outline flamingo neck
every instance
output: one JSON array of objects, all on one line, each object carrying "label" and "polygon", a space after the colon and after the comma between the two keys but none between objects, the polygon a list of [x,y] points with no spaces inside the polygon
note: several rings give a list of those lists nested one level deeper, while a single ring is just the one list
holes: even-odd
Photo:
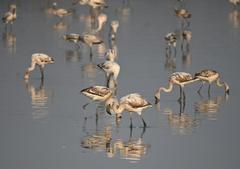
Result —
[{"label": "flamingo neck", "polygon": [[116,114],[120,114],[124,111],[125,107],[125,105],[123,104],[116,103],[114,100],[112,108],[113,110]]},{"label": "flamingo neck", "polygon": [[162,87],[161,86],[155,94],[155,98],[157,99],[156,102],[160,100],[160,97],[161,91],[167,92],[167,93],[172,91],[173,87],[173,84],[170,80],[167,88]]},{"label": "flamingo neck", "polygon": [[229,87],[227,83],[225,82],[220,82],[220,78],[218,78],[217,83],[216,81],[217,86],[222,87],[224,86],[225,87],[225,91],[228,92],[229,91]]}]

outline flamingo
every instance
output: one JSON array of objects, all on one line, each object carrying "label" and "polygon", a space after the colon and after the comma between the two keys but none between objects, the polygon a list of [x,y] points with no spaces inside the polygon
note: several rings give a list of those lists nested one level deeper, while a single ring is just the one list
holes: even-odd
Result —
[{"label": "flamingo", "polygon": [[167,93],[172,91],[174,84],[179,86],[180,88],[180,98],[177,100],[181,101],[183,94],[183,98],[185,102],[185,93],[183,89],[186,84],[189,84],[199,80],[198,78],[194,78],[190,73],[184,72],[176,72],[170,75],[169,81],[168,88],[161,87],[156,91],[155,96],[156,103],[160,101],[160,95],[162,91],[167,92]]},{"label": "flamingo", "polygon": [[62,8],[57,8],[57,2],[54,2],[53,5],[53,9],[52,14],[61,18],[66,17],[64,16],[68,16],[72,14],[72,12],[66,9]]},{"label": "flamingo", "polygon": [[105,61],[104,63],[98,64],[98,67],[105,71],[108,78],[110,75],[113,75],[114,80],[117,80],[118,74],[119,76],[120,69],[120,65],[118,63],[111,61]]},{"label": "flamingo", "polygon": [[92,46],[95,45],[103,43],[103,40],[99,37],[95,35],[91,34],[87,34],[81,35],[73,33],[69,33],[71,34],[67,34],[63,36],[63,39],[67,41],[71,42],[75,44],[79,47],[80,47],[77,43],[81,41],[82,42],[86,44],[90,47],[90,56],[92,56]]},{"label": "flamingo", "polygon": [[99,14],[97,18],[98,24],[98,26],[96,30],[94,30],[94,33],[96,33],[102,30],[103,26],[107,21],[107,15],[103,13]]},{"label": "flamingo", "polygon": [[229,0],[229,2],[235,6],[235,7],[239,5],[240,4],[240,0]]},{"label": "flamingo", "polygon": [[[133,127],[132,122],[132,113],[136,113],[141,117],[144,127],[144,129],[147,125],[142,116],[142,112],[144,109],[152,107],[151,103],[150,103],[146,100],[138,93],[134,93],[127,95],[121,98],[119,103],[117,99],[112,100],[112,103],[107,105],[107,110],[110,110],[114,112],[120,119],[121,117],[121,115],[124,110],[128,111],[130,114],[130,128],[132,128]],[[109,111],[107,112],[111,113]]]},{"label": "flamingo", "polygon": [[5,13],[3,17],[2,18],[3,23],[7,25],[8,24],[10,23],[12,25],[15,20],[17,19],[16,8],[17,8],[16,4],[11,4],[9,7],[9,11]]},{"label": "flamingo", "polygon": [[80,47],[78,43],[80,40],[81,39],[79,34],[73,33],[69,33],[71,34],[67,34],[63,36],[63,39],[67,41],[71,42],[77,45],[78,48],[80,48]]},{"label": "flamingo", "polygon": [[218,71],[213,70],[205,69],[207,70],[203,70],[195,74],[195,78],[201,80],[202,84],[199,89],[198,92],[199,94],[205,82],[207,82],[209,84],[208,91],[209,96],[210,94],[210,87],[213,82],[216,82],[216,85],[219,87],[224,87],[225,89],[225,93],[228,94],[229,94],[230,88],[229,90],[229,85],[225,82],[220,82],[220,73],[216,72]]},{"label": "flamingo", "polygon": [[33,54],[32,55],[31,62],[31,66],[27,69],[24,75],[24,79],[27,80],[29,79],[30,73],[34,70],[36,65],[39,66],[41,73],[41,79],[44,79],[44,70],[43,70],[46,64],[52,64],[54,63],[54,59],[51,57],[45,54],[41,53],[35,53]]},{"label": "flamingo", "polygon": [[175,13],[177,17],[181,18],[183,22],[182,23],[182,28],[185,20],[186,23],[188,28],[189,24],[190,23],[186,20],[190,18],[191,18],[192,15],[191,14],[189,11],[183,8],[181,9],[175,9]]},{"label": "flamingo", "polygon": [[[113,96],[114,92],[114,91],[107,87],[103,86],[90,86],[90,87],[83,89],[80,91],[81,93],[92,100],[92,101],[97,102],[108,102],[106,101],[111,100],[111,96]],[[82,107],[84,111],[85,114],[86,107],[92,102],[87,102],[89,103],[84,104]],[[96,111],[96,121],[98,121],[98,115]],[[86,115],[84,115],[85,120],[87,120],[87,119]],[[108,114],[110,113],[108,112],[107,112]]]},{"label": "flamingo", "polygon": [[192,32],[189,30],[184,30],[182,33],[183,40],[182,47],[183,49],[183,44],[185,41],[188,49],[189,47],[189,45],[192,38]]},{"label": "flamingo", "polygon": [[117,56],[117,48],[112,48],[114,49],[108,49],[105,55],[106,56],[106,60],[114,62],[116,60]]},{"label": "flamingo", "polygon": [[73,1],[73,5],[77,4],[78,3],[81,5],[88,5],[93,8],[95,9],[96,8],[104,8],[102,7],[107,8],[108,7],[105,0],[78,0],[74,2]]},{"label": "flamingo", "polygon": [[111,40],[115,40],[116,38],[117,31],[119,27],[119,21],[117,20],[113,20],[112,22],[111,20],[110,29],[109,35],[111,39]]},{"label": "flamingo", "polygon": [[164,39],[165,39],[167,46],[166,50],[169,51],[169,55],[171,52],[171,45],[174,49],[174,55],[176,55],[176,50],[177,36],[174,32],[170,32],[172,33],[168,33],[165,37]]},{"label": "flamingo", "polygon": [[92,56],[92,47],[93,45],[97,45],[103,43],[103,40],[99,37],[95,35],[91,34],[85,34],[81,36],[80,37],[80,41],[86,44],[90,47],[90,56]]}]

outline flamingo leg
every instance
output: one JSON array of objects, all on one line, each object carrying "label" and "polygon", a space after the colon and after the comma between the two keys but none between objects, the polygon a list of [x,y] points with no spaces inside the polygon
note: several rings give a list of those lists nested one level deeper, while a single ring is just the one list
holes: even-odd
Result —
[{"label": "flamingo leg", "polygon": [[130,111],[130,128],[133,128],[132,121],[132,113]]},{"label": "flamingo leg", "polygon": [[44,71],[42,66],[39,66],[41,74],[41,78],[43,81],[44,77]]},{"label": "flamingo leg", "polygon": [[210,96],[211,84],[209,82],[208,91],[208,96]]},{"label": "flamingo leg", "polygon": [[200,94],[200,92],[204,84],[203,81],[200,87],[197,92]]},{"label": "flamingo leg", "polygon": [[182,98],[182,87],[180,85],[180,96],[178,100],[179,104],[181,102]]},{"label": "flamingo leg", "polygon": [[147,126],[147,125],[145,121],[142,116],[143,115],[140,115],[145,129]]}]

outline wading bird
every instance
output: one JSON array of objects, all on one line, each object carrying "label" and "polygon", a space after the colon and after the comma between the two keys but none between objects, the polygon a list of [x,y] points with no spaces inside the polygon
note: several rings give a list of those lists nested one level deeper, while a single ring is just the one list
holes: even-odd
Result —
[{"label": "wading bird", "polygon": [[110,29],[109,36],[111,40],[115,40],[116,38],[117,31],[119,27],[119,21],[115,20],[113,20],[112,22],[111,20]]},{"label": "wading bird", "polygon": [[240,0],[229,0],[230,3],[236,7],[237,6],[240,4]]},{"label": "wading bird", "polygon": [[115,48],[113,49],[108,49],[105,55],[106,56],[106,60],[114,62],[115,60],[116,62],[117,54],[117,49]]},{"label": "wading bird", "polygon": [[[81,93],[89,98],[93,101],[104,102],[110,98],[113,94],[113,91],[110,89],[104,86],[92,86],[81,90]],[[91,103],[91,102],[88,103],[83,106],[83,109],[85,110],[87,105]]]},{"label": "wading bird", "polygon": [[177,36],[175,33],[171,32],[172,33],[168,33],[164,38],[166,42],[167,45],[166,50],[167,54],[170,55],[171,55],[171,47],[175,48],[174,49],[174,55],[176,55],[176,50]]},{"label": "wading bird", "polygon": [[177,100],[182,101],[182,95],[185,102],[185,93],[183,89],[185,85],[192,83],[199,80],[198,78],[194,78],[190,73],[182,72],[176,72],[172,74],[171,75],[169,79],[168,88],[160,87],[156,92],[155,94],[156,104],[159,100],[160,102],[160,95],[162,91],[167,92],[167,93],[172,91],[173,89],[174,84],[179,86],[180,88],[180,98]]},{"label": "wading bird", "polygon": [[192,17],[190,16],[192,16],[190,12],[185,9],[175,9],[175,13],[177,17],[179,17],[182,21],[182,28],[184,28],[184,22],[186,22],[186,27],[190,27],[189,26],[190,23],[186,20]]},{"label": "wading bird", "polygon": [[46,64],[50,64],[54,63],[54,59],[51,57],[45,54],[41,53],[36,53],[32,54],[31,62],[31,66],[27,69],[24,75],[24,79],[27,80],[29,79],[30,73],[34,70],[36,65],[39,66],[41,73],[41,79],[44,79],[44,68]]},{"label": "wading bird", "polygon": [[98,25],[97,29],[92,32],[97,33],[101,31],[104,25],[107,21],[107,15],[103,13],[99,14],[97,17]]},{"label": "wading bird", "polygon": [[85,34],[82,36],[80,36],[80,41],[86,44],[90,47],[90,56],[92,56],[92,47],[93,45],[97,45],[103,43],[103,40],[99,37],[95,35],[91,34]]},{"label": "wading bird", "polygon": [[105,61],[104,63],[98,64],[98,67],[105,71],[108,79],[110,75],[112,75],[115,81],[116,79],[117,81],[118,74],[119,76],[120,69],[120,65],[118,63],[110,61]]},{"label": "wading bird", "polygon": [[53,9],[52,14],[59,17],[60,18],[64,18],[62,17],[68,16],[72,14],[72,12],[68,10],[63,8],[59,8],[58,9],[57,4],[55,1],[53,4]]},{"label": "wading bird", "polygon": [[182,43],[181,48],[183,48],[183,44],[186,43],[186,48],[189,49],[189,45],[192,38],[192,32],[189,30],[185,30],[182,32],[182,36],[183,40]]},{"label": "wading bird", "polygon": [[199,94],[205,82],[206,82],[209,84],[208,91],[209,96],[210,94],[210,87],[213,82],[216,82],[216,85],[219,87],[224,87],[225,89],[225,93],[229,94],[229,87],[227,83],[225,82],[220,82],[220,75],[217,71],[213,70],[203,70],[195,74],[195,78],[201,80],[202,84],[199,89],[198,92]]},{"label": "wading bird", "polygon": [[63,36],[63,39],[70,42],[74,43],[79,49],[80,47],[78,43],[79,41],[80,43],[80,39],[81,39],[79,34],[71,33],[69,34],[67,34]]},{"label": "wading bird", "polygon": [[102,8],[106,7],[104,8],[108,7],[105,0],[78,0],[74,2],[73,1],[73,5],[77,4],[78,3],[81,5],[88,5],[93,8],[95,9],[96,8]]},{"label": "wading bird", "polygon": [[2,18],[3,23],[6,24],[6,28],[7,28],[7,24],[9,24],[10,22],[11,26],[16,19],[17,19],[16,8],[17,8],[16,4],[11,4],[9,7],[9,11],[5,13],[3,17]]},{"label": "wading bird", "polygon": [[114,101],[113,99],[112,104],[107,105],[107,110],[111,110],[112,111],[120,118],[121,118],[121,115],[125,109],[127,111],[130,113],[130,128],[132,128],[133,127],[132,122],[132,113],[136,113],[141,117],[144,127],[148,126],[147,125],[142,116],[142,111],[147,108],[152,107],[151,103],[150,103],[141,96],[141,95],[137,93],[134,93],[127,95],[121,98],[119,103],[116,98]]}]

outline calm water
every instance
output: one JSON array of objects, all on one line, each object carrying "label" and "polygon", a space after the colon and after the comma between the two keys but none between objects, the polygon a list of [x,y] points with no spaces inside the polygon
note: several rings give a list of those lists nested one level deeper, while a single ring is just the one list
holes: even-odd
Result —
[{"label": "calm water", "polygon": [[[239,97],[239,79],[237,75],[239,63],[240,41],[240,14],[234,10],[227,0],[217,0],[187,1],[186,7],[193,15],[190,21],[190,28],[193,34],[189,53],[183,55],[178,43],[176,58],[166,58],[164,36],[169,32],[177,30],[181,27],[179,19],[175,17],[173,10],[174,1],[142,0],[130,0],[124,3],[117,0],[109,1],[109,7],[103,11],[108,15],[108,22],[101,34],[105,41],[105,46],[93,47],[94,55],[91,62],[89,56],[89,48],[83,44],[78,52],[72,44],[67,43],[60,38],[64,33],[82,33],[87,31],[86,19],[89,14],[88,7],[78,5],[72,8],[71,1],[57,0],[60,7],[71,8],[75,11],[73,16],[66,17],[62,20],[47,14],[46,10],[51,6],[52,0],[16,0],[19,16],[10,33],[6,33],[1,23],[1,38],[0,49],[1,53],[0,72],[1,103],[0,110],[0,169],[7,169],[41,169],[45,168],[54,169],[104,168],[109,169],[135,168],[142,169],[148,168],[181,169],[216,169],[237,168],[239,164],[240,150],[239,121],[240,115],[238,111]],[[85,123],[82,106],[90,100],[79,94],[80,90],[91,85],[105,85],[104,73],[96,68],[96,64],[103,62],[105,58],[103,54],[109,45],[107,38],[110,20],[119,19],[120,25],[116,44],[119,52],[118,63],[122,66],[118,82],[118,98],[130,93],[138,92],[154,104],[154,92],[158,87],[167,85],[168,75],[174,71],[187,71],[193,73],[202,69],[209,68],[218,70],[225,81],[229,83],[231,90],[228,99],[224,95],[223,90],[213,86],[210,99],[207,95],[207,85],[202,91],[202,98],[196,92],[200,84],[186,87],[187,100],[183,114],[179,116],[180,106],[177,100],[179,92],[177,87],[172,94],[163,94],[160,104],[146,110],[143,115],[149,126],[144,133],[143,128],[134,128],[130,138],[129,115],[125,112],[118,128],[115,124],[115,118],[106,114],[103,105],[98,103],[89,105],[87,109],[88,119]],[[42,52],[54,56],[55,64],[46,66],[45,82],[41,84],[39,70],[34,71],[29,82],[25,83],[22,78],[24,71],[30,63],[30,57],[33,52]],[[2,15],[10,2],[2,0],[0,10]],[[139,116],[134,116],[133,122],[135,126],[142,126]],[[95,111],[99,113],[99,121],[95,120]],[[127,151],[133,149],[137,151]]]}]

